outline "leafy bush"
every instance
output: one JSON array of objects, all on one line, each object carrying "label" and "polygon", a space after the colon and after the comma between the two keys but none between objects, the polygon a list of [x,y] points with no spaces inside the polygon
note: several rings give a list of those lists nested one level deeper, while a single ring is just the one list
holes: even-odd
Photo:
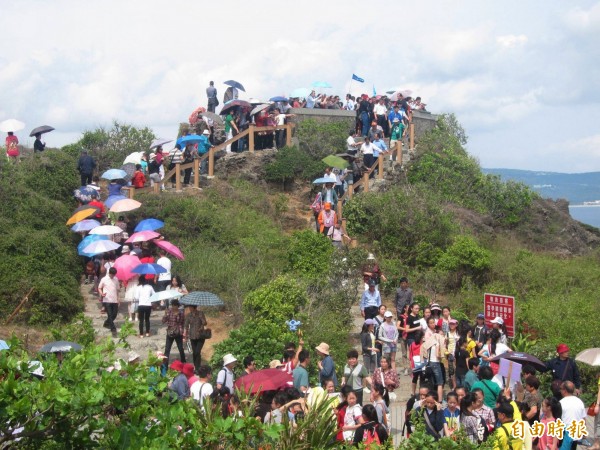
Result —
[{"label": "leafy bush", "polygon": [[478,244],[475,239],[469,236],[461,235],[463,236],[457,236],[451,246],[447,248],[438,260],[437,266],[443,270],[453,272],[454,284],[457,287],[461,286],[463,277],[468,276],[475,280],[482,282],[484,278],[491,266],[490,252]]},{"label": "leafy bush", "polygon": [[295,280],[288,276],[279,276],[274,280],[252,292],[245,299],[243,305],[243,310],[246,316],[251,319],[253,323],[266,322],[277,324],[296,318],[301,309],[307,302],[306,292]]},{"label": "leafy bush", "polygon": [[303,277],[310,279],[316,279],[326,277],[334,247],[332,245],[330,240],[321,234],[310,230],[293,232],[287,253],[288,266],[291,271]]},{"label": "leafy bush", "polygon": [[328,155],[342,152],[346,147],[346,140],[348,136],[349,127],[347,123],[343,122],[326,122],[313,119],[307,119],[300,122],[297,127],[296,135],[299,141],[300,149],[312,158],[312,160],[320,160]]},{"label": "leafy bush", "polygon": [[325,163],[300,150],[296,147],[285,147],[276,154],[274,161],[266,165],[265,170],[265,177],[268,181],[281,182],[284,190],[291,181],[298,179],[305,180],[311,180],[322,175],[326,167]]}]

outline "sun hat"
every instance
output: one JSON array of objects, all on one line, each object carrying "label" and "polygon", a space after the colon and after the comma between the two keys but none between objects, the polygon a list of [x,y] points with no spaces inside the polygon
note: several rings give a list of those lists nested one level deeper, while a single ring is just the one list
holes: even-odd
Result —
[{"label": "sun hat", "polygon": [[391,311],[386,311],[384,314],[384,318],[391,317],[393,317],[393,315]]},{"label": "sun hat", "polygon": [[316,347],[314,348],[321,353],[326,354],[324,355],[329,355],[329,345],[324,342],[322,342]]},{"label": "sun hat", "polygon": [[192,377],[194,374],[194,365],[190,363],[184,363],[183,366],[182,373],[188,378]]},{"label": "sun hat", "polygon": [[137,353],[133,351],[128,353],[128,363],[130,363],[140,358],[140,355]]},{"label": "sun hat", "polygon": [[495,317],[491,322],[491,323],[496,324],[503,325],[504,323],[503,319],[500,317]]},{"label": "sun hat", "polygon": [[458,324],[458,320],[454,319],[450,319],[449,322],[449,324]]},{"label": "sun hat", "polygon": [[269,367],[272,369],[276,369],[285,365],[278,360],[273,360],[269,363]]},{"label": "sun hat", "polygon": [[210,135],[210,132],[206,129],[201,133],[204,135]]},{"label": "sun hat", "polygon": [[127,245],[123,245],[121,252],[122,253],[129,253],[130,251],[130,247]]},{"label": "sun hat", "polygon": [[170,369],[175,371],[182,372],[183,368],[183,364],[180,360],[176,360],[170,365]]},{"label": "sun hat", "polygon": [[430,305],[431,312],[432,311],[440,311],[442,310],[440,306],[438,305],[440,304],[434,303]]},{"label": "sun hat", "polygon": [[571,351],[570,350],[570,348],[566,345],[567,344],[561,343],[556,348],[557,353],[562,353]]},{"label": "sun hat", "polygon": [[236,362],[237,362],[237,359],[231,354],[225,354],[227,355],[223,356],[223,365],[226,366],[229,364]]},{"label": "sun hat", "polygon": [[368,260],[374,260],[376,259],[373,253],[369,253],[367,259]]},{"label": "sun hat", "polygon": [[149,160],[152,160],[156,158],[156,153],[150,153],[149,158]]},{"label": "sun hat", "polygon": [[367,319],[364,321],[364,325],[368,325],[366,326],[372,325],[376,325],[376,321],[372,319]]},{"label": "sun hat", "polygon": [[485,317],[486,316],[482,313],[478,313],[476,318],[479,319],[484,319]]}]

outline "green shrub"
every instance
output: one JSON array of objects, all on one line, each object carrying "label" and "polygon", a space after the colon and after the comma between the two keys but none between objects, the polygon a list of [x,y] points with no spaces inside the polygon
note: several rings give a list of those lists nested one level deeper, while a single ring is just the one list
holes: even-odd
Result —
[{"label": "green shrub", "polygon": [[267,181],[277,182],[281,182],[284,190],[292,180],[311,180],[322,175],[326,167],[326,164],[301,150],[296,147],[285,147],[276,154],[274,161],[265,166],[265,177]]},{"label": "green shrub", "polygon": [[346,140],[348,136],[349,128],[353,128],[353,124],[349,126],[346,122],[328,122],[318,121],[314,119],[306,119],[299,123],[296,129],[296,135],[300,145],[300,149],[314,160],[318,161],[328,155],[342,152],[346,147]]},{"label": "green shrub", "polygon": [[490,252],[478,244],[475,239],[469,236],[462,235],[456,237],[453,243],[439,257],[437,264],[439,268],[446,271],[453,272],[454,286],[461,286],[463,277],[468,276],[475,280],[482,282],[484,278],[491,266]]},{"label": "green shrub", "polygon": [[315,279],[326,277],[334,248],[330,240],[321,234],[310,230],[293,232],[287,252],[288,266],[291,271],[303,277],[314,280]]}]

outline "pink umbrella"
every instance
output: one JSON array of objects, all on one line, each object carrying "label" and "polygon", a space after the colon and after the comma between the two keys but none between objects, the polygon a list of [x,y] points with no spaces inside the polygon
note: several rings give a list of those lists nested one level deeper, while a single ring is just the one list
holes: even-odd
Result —
[{"label": "pink umbrella", "polygon": [[129,239],[126,240],[126,243],[142,242],[151,240],[160,237],[160,234],[154,231],[149,230],[146,230],[138,232],[132,234]]},{"label": "pink umbrella", "polygon": [[141,205],[141,203],[135,200],[127,198],[128,199],[117,200],[119,201],[115,202],[109,210],[111,212],[117,213],[130,211],[139,208]]},{"label": "pink umbrella", "polygon": [[161,240],[157,241],[155,241],[154,244],[163,249],[170,254],[174,256],[178,259],[180,260],[184,260],[184,256],[180,249],[178,247],[171,243],[167,241]]},{"label": "pink umbrella", "polygon": [[132,272],[132,269],[141,264],[141,263],[138,257],[134,255],[123,255],[115,260],[114,267],[117,271],[116,278],[122,281],[127,281],[139,275]]}]

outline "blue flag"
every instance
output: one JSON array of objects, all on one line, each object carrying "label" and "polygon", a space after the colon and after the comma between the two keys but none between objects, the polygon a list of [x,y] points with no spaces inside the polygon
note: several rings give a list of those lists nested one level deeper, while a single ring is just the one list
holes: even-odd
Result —
[{"label": "blue flag", "polygon": [[377,95],[376,92],[375,86],[373,84],[373,97],[375,97]]},{"label": "blue flag", "polygon": [[352,80],[359,81],[357,82],[364,83],[364,79],[359,77],[355,74],[352,75]]}]

